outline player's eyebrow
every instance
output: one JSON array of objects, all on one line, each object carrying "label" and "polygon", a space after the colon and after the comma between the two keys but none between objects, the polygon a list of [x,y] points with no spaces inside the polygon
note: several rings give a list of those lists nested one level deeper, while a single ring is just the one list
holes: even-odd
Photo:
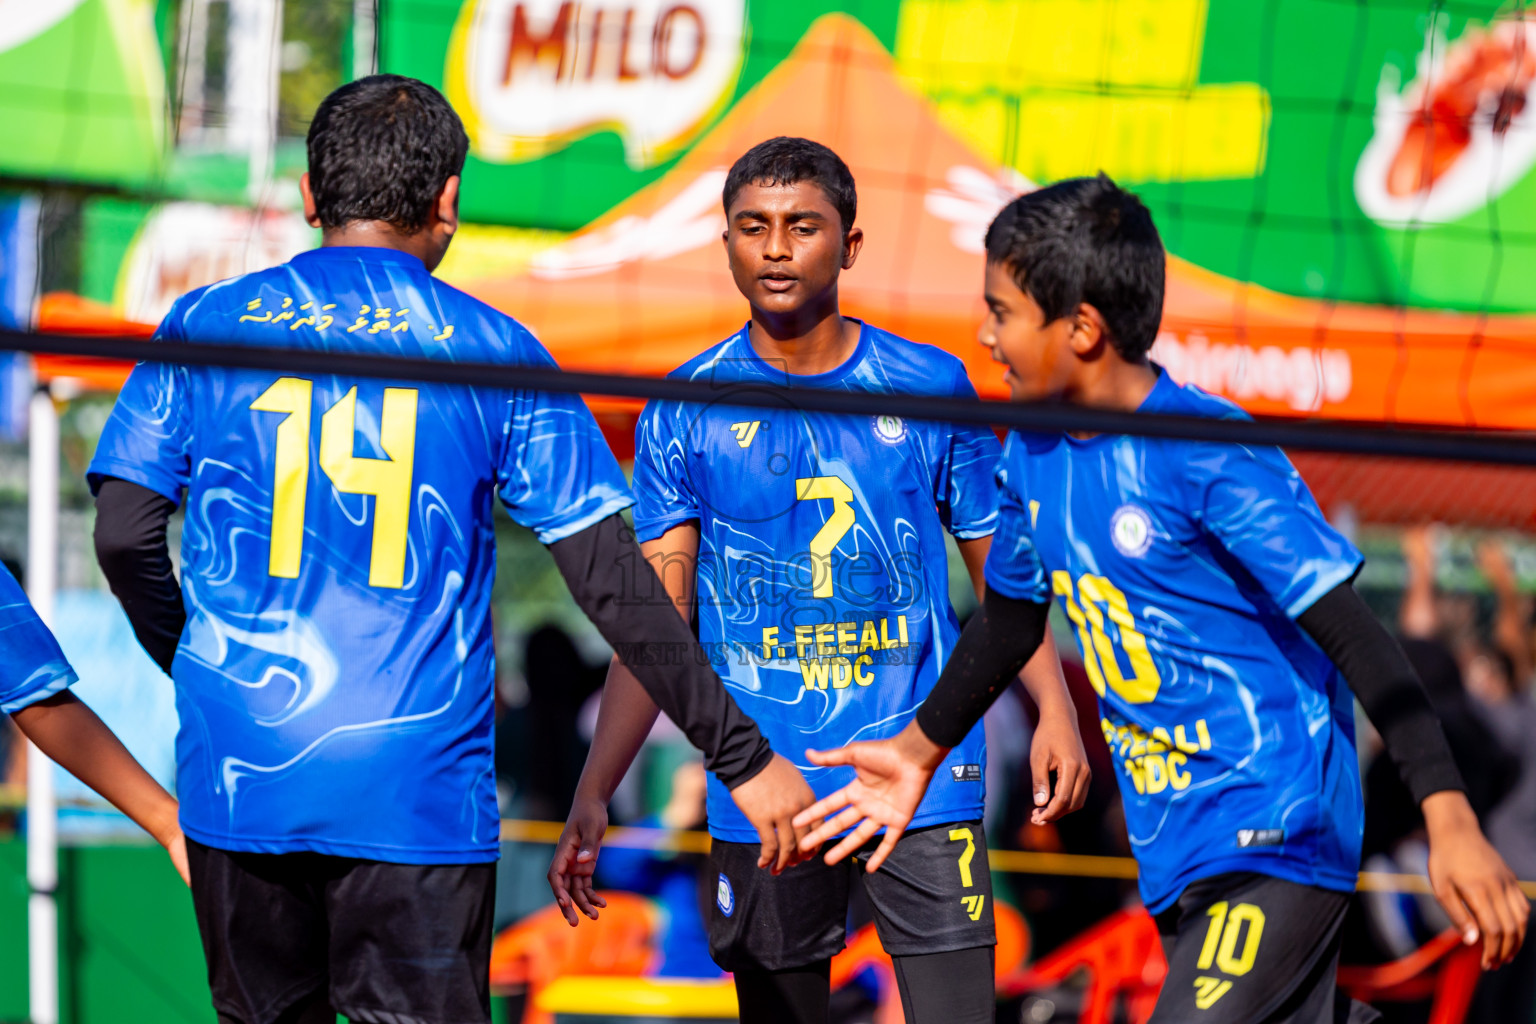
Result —
[{"label": "player's eyebrow", "polygon": [[[826,221],[827,217],[822,213],[813,209],[791,211],[785,215],[785,219],[792,223],[810,220]],[[732,219],[736,221],[747,220],[761,220],[766,221],[772,219],[767,212],[753,209],[743,209],[734,214]]]}]

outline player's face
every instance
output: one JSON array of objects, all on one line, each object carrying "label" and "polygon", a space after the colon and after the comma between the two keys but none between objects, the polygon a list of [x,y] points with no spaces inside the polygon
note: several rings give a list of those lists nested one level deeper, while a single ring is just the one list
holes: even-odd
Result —
[{"label": "player's face", "polygon": [[1074,330],[1072,319],[1067,316],[1046,324],[1044,313],[1035,301],[1016,284],[1008,267],[989,260],[986,265],[985,290],[987,313],[979,332],[979,341],[990,350],[993,359],[1008,368],[1004,376],[1014,401],[1029,401],[1062,396],[1069,388],[1077,362],[1069,344]]},{"label": "player's face", "polygon": [[778,185],[750,184],[740,190],[728,211],[727,231],[723,235],[730,268],[737,287],[754,308],[776,316],[794,316],[835,297],[839,272],[852,266],[863,238],[860,229],[843,230],[839,213],[819,185],[809,182]]}]

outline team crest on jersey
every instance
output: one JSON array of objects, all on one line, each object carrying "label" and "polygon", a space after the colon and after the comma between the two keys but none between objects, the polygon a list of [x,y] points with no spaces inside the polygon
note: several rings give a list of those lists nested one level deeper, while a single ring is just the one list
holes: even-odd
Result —
[{"label": "team crest on jersey", "polygon": [[890,415],[873,416],[873,427],[878,438],[886,444],[894,445],[903,441],[907,435],[907,426],[902,418]]},{"label": "team crest on jersey", "polygon": [[718,907],[726,917],[732,916],[735,906],[733,889],[729,880],[724,873],[719,873],[716,897]]},{"label": "team crest on jersey", "polygon": [[1117,509],[1112,517],[1110,526],[1111,538],[1117,550],[1127,557],[1140,558],[1149,550],[1152,540],[1152,525],[1150,517],[1144,510],[1133,504],[1126,504]]}]

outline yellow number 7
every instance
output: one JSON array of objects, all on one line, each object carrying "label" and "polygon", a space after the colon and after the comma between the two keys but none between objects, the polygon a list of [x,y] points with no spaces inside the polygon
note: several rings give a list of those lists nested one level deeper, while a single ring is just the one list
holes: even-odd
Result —
[{"label": "yellow number 7", "polygon": [[837,544],[853,525],[856,517],[852,507],[853,491],[845,481],[835,476],[796,479],[797,500],[831,499],[834,504],[833,511],[809,543],[812,566],[813,596],[819,598],[833,597],[833,576],[831,564],[831,554]]},{"label": "yellow number 7", "polygon": [[[380,421],[380,443],[388,459],[357,458],[353,454],[356,413],[355,386],[322,416],[320,455],[321,467],[341,493],[372,495],[375,499],[369,585],[384,588],[403,587],[413,472],[418,390],[386,387]],[[296,579],[301,565],[309,463],[312,381],[287,376],[278,380],[250,405],[253,410],[288,414],[278,426],[275,453],[269,575]]]}]

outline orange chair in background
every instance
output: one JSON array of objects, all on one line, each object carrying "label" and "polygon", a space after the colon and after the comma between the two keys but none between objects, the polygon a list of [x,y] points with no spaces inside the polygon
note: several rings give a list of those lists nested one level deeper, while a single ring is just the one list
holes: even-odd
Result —
[{"label": "orange chair in background", "polygon": [[1433,999],[1428,1024],[1462,1024],[1481,972],[1479,947],[1464,945],[1456,931],[1451,928],[1407,956],[1389,963],[1372,966],[1341,966],[1338,973],[1339,984],[1351,997],[1364,1002],[1386,1001],[1401,1002]]},{"label": "orange chair in background", "polygon": [[1119,911],[1062,946],[1031,967],[1017,971],[1000,982],[1000,995],[1006,999],[1061,982],[1080,969],[1091,974],[1079,1024],[1110,1024],[1117,994],[1124,997],[1130,1024],[1143,1024],[1150,1016],[1167,969],[1155,923],[1143,909]]},{"label": "orange chair in background", "polygon": [[497,992],[526,988],[528,995],[524,1024],[551,1024],[552,1018],[534,1008],[538,992],[562,975],[604,975],[639,976],[647,970],[655,956],[653,941],[657,929],[658,911],[648,899],[625,892],[602,892],[607,904],[597,921],[583,920],[577,928],[570,927],[554,904],[529,915],[496,937],[491,950],[490,985]]}]

